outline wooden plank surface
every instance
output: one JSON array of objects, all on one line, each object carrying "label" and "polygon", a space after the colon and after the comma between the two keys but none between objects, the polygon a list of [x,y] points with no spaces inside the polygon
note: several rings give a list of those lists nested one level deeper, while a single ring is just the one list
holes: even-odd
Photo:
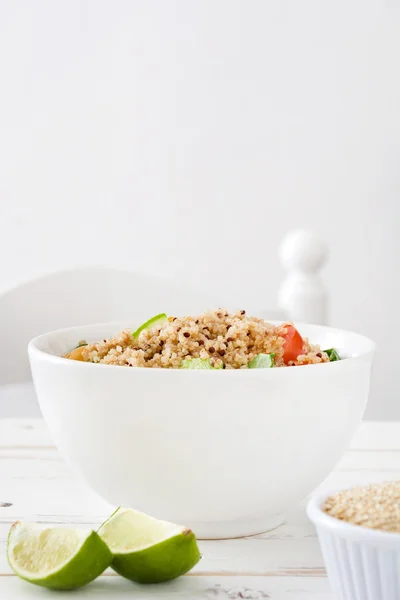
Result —
[{"label": "wooden plank surface", "polygon": [[[152,600],[156,599],[165,600],[235,600],[250,599],[259,600],[263,599],[278,600],[331,600],[331,596],[325,579],[285,577],[233,576],[222,577],[210,575],[210,576],[194,577],[186,576],[172,582],[155,586],[139,586],[131,583],[119,577],[101,577],[85,588],[76,591],[70,596],[75,600],[84,600],[94,598],[104,600],[115,600],[131,598],[139,600]],[[60,594],[48,592],[42,589],[31,586],[15,577],[9,577],[0,583],[1,598],[13,600],[53,599],[60,598]]]},{"label": "wooden plank surface", "polygon": [[[135,586],[108,571],[96,582],[74,594],[74,598],[89,598],[100,597],[107,600],[127,597],[134,593],[136,598],[253,598],[327,599],[331,597],[314,529],[305,516],[304,504],[289,514],[284,525],[273,531],[262,535],[239,540],[209,541],[199,542],[203,558],[190,575],[166,585],[154,586]],[[5,550],[9,527],[15,520],[22,519],[48,523],[97,527],[108,515],[112,508],[92,493],[64,462],[58,453],[42,420],[36,419],[9,419],[0,421],[0,598],[26,599],[43,597],[43,590],[22,582],[13,575],[6,561]],[[343,487],[373,480],[400,478],[400,423],[369,423],[362,425],[351,446],[335,470],[321,486],[326,488]],[[45,592],[46,598],[57,597],[52,592]]]}]

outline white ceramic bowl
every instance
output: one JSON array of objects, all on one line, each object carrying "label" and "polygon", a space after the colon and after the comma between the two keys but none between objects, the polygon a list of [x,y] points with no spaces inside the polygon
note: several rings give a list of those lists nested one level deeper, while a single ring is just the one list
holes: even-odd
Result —
[{"label": "white ceramic bowl", "polygon": [[310,520],[315,524],[324,560],[332,590],[338,600],[400,600],[400,534],[379,531],[349,524],[332,517],[323,512],[321,508],[326,500],[333,492],[325,493],[312,498],[308,504],[307,511]]},{"label": "white ceramic bowl", "polygon": [[107,323],[56,331],[34,338],[28,346],[35,387],[45,420],[61,453],[81,473],[93,490],[110,503],[131,506],[158,517],[191,526],[200,538],[234,537],[259,533],[280,524],[286,510],[300,501],[326,477],[346,449],[360,421],[367,401],[375,343],[357,334],[320,326],[299,326],[300,332],[324,348],[335,347],[348,358],[339,362],[290,368],[209,371],[131,368],[78,362],[59,358],[83,339],[93,341],[112,336],[123,327],[136,326],[131,323]]}]

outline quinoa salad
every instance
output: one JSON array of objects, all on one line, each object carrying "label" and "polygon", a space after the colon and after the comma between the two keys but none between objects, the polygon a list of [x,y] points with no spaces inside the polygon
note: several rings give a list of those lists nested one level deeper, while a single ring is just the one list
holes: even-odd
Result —
[{"label": "quinoa salad", "polygon": [[341,359],[334,348],[323,350],[302,337],[292,323],[274,325],[259,318],[247,316],[245,309],[231,313],[222,309],[195,316],[177,317],[167,315],[163,313],[155,316],[134,331],[127,329],[120,332],[110,339],[104,339],[94,343],[87,343],[84,339],[64,357],[69,359],[87,362],[130,367],[204,369],[233,369],[282,367],[324,363]]}]

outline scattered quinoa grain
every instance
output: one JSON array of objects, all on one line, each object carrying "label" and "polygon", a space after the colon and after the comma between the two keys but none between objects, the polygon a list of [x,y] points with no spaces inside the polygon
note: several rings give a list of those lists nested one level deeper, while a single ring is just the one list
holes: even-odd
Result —
[{"label": "scattered quinoa grain", "polygon": [[211,353],[214,353],[215,351],[215,349],[212,345],[209,349],[210,354]]},{"label": "scattered quinoa grain", "polygon": [[184,332],[183,335],[187,338],[191,337],[190,336],[190,333],[188,332]]}]

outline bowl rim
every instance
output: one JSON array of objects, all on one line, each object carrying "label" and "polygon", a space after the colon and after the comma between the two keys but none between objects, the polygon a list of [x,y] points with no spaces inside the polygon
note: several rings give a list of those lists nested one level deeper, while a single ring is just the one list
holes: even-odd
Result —
[{"label": "bowl rim", "polygon": [[[126,321],[109,321],[111,322],[97,323],[63,328],[44,333],[33,338],[28,345],[28,353],[30,358],[34,357],[54,363],[68,365],[77,368],[107,368],[119,365],[110,365],[102,363],[94,363],[79,361],[74,361],[51,353],[39,347],[41,343],[55,336],[71,333],[77,331],[77,339],[82,339],[78,332],[90,328],[115,327],[116,332],[129,327]],[[298,374],[306,372],[311,368],[319,367],[319,369],[338,369],[345,368],[349,361],[356,361],[361,358],[374,356],[376,349],[376,345],[374,341],[367,337],[352,331],[321,325],[299,323],[295,325],[300,329],[308,327],[330,331],[334,334],[351,336],[359,339],[360,343],[364,345],[365,349],[357,354],[338,361],[324,363],[301,365],[301,369],[294,369]],[[130,372],[159,372],[202,373],[224,373],[225,377],[229,371],[231,377],[235,373],[247,374],[252,373],[273,373],[275,378],[278,372],[287,373],[287,369],[280,368],[272,369],[226,369],[204,370],[164,368],[150,369],[146,367],[136,367],[132,369],[124,369]],[[268,323],[277,324],[285,322],[269,320]]]},{"label": "bowl rim", "polygon": [[[400,549],[400,533],[383,531],[349,523],[336,518],[326,513],[322,510],[322,506],[328,497],[346,490],[359,488],[369,484],[357,484],[359,485],[350,486],[343,488],[334,488],[312,495],[307,504],[306,512],[309,519],[317,528],[321,528],[338,537],[353,541],[384,545],[393,548]],[[381,481],[369,483],[384,483]]]}]

